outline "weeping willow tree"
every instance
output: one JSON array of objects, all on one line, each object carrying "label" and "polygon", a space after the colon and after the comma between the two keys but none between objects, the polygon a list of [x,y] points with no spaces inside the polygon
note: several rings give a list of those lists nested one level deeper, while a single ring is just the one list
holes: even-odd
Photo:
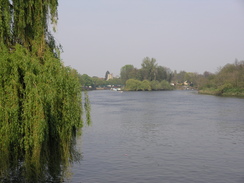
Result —
[{"label": "weeping willow tree", "polygon": [[44,181],[58,182],[62,181],[64,175],[70,163],[80,157],[75,148],[75,137],[82,125],[82,106],[80,85],[77,72],[73,69],[63,66],[59,57],[59,46],[57,46],[49,29],[49,25],[53,25],[54,29],[57,22],[57,12],[58,0],[0,0],[0,166],[0,182],[46,182]]},{"label": "weeping willow tree", "polygon": [[57,22],[57,12],[58,0],[0,0],[0,16],[1,14],[0,23],[0,33],[1,43],[4,43],[6,46],[11,47],[17,44],[17,43],[23,46],[33,53],[37,54],[37,56],[41,58],[45,52],[49,49],[53,52],[56,47],[54,39],[49,29],[49,25],[52,23],[54,30]]}]

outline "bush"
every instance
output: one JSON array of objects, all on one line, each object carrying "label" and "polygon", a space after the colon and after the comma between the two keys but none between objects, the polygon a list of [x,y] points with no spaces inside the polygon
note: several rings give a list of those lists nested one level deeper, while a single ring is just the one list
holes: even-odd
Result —
[{"label": "bush", "polygon": [[172,88],[170,84],[168,84],[170,83],[165,80],[164,80],[160,82],[160,89],[165,90],[171,90]]},{"label": "bush", "polygon": [[144,91],[151,91],[151,87],[150,82],[151,81],[145,80],[141,82],[141,88],[140,89]]},{"label": "bush", "polygon": [[154,80],[150,82],[151,86],[151,89],[154,90],[159,90],[161,88],[160,83],[159,81],[155,80]]},{"label": "bush", "polygon": [[126,90],[131,91],[136,91],[140,90],[141,86],[141,81],[133,79],[130,79],[126,81],[126,88],[125,86]]},{"label": "bush", "polygon": [[143,91],[160,90],[172,90],[172,86],[170,85],[168,81],[164,80],[160,82],[155,80],[150,82],[151,81],[145,80],[141,81],[134,79],[130,79],[126,81],[126,85],[125,89],[129,91]]}]

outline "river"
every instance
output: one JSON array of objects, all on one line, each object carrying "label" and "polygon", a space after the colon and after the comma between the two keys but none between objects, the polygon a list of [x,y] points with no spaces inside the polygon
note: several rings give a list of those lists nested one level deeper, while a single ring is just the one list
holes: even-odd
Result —
[{"label": "river", "polygon": [[189,183],[244,183],[244,99],[212,96],[208,95],[200,95],[193,91],[168,91],[146,92],[127,92],[105,91],[90,91],[89,95],[91,103],[91,116],[92,122],[91,126],[85,126],[81,137],[77,142],[77,146],[81,150],[83,158],[80,162],[73,165],[71,169],[73,175],[70,182],[95,183]]}]

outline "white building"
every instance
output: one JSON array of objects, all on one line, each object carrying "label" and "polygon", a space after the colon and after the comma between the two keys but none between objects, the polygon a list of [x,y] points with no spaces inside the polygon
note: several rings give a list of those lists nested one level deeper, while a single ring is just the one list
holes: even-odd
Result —
[{"label": "white building", "polygon": [[107,81],[111,79],[113,79],[113,74],[108,74],[107,77]]}]

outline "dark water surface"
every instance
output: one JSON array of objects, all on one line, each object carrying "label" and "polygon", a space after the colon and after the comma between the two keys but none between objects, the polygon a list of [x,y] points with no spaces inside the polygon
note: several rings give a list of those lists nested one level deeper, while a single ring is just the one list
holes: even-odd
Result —
[{"label": "dark water surface", "polygon": [[72,167],[73,177],[70,182],[95,183],[167,183],[244,183],[244,99],[236,98],[228,98],[205,95],[199,95],[195,92],[185,91],[138,92],[92,91],[89,93],[91,104],[91,109],[92,125],[89,127],[84,127],[82,138],[78,140],[78,145],[81,150],[83,155],[83,159],[80,164],[76,164]]}]

